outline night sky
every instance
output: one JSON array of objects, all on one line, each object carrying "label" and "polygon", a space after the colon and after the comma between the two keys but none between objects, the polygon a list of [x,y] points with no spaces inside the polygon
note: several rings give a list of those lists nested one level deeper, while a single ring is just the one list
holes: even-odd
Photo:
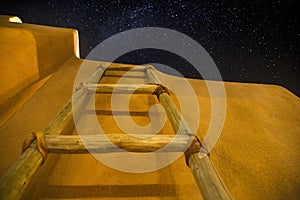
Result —
[{"label": "night sky", "polygon": [[[233,1],[206,0],[197,2],[178,1],[141,1],[132,3],[128,1],[70,1],[66,0],[60,1],[25,1],[5,3],[0,2],[0,14],[18,15],[23,22],[62,27],[76,28],[79,32],[81,57],[86,57],[91,50],[104,40],[120,32],[140,27],[164,27],[184,33],[198,42],[207,50],[215,62],[221,73],[224,81],[267,83],[282,85],[300,97],[299,59],[300,47],[300,30],[298,14],[299,10],[295,1],[286,0],[278,1]],[[116,62],[141,64],[148,63],[161,63],[173,67],[187,77],[196,78],[202,78],[191,67],[189,63],[175,55],[160,50],[146,49],[132,52],[120,57]]]}]

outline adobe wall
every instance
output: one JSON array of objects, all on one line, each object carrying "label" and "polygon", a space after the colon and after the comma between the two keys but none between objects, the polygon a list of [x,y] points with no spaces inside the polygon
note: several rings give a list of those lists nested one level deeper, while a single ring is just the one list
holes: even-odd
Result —
[{"label": "adobe wall", "polygon": [[60,67],[64,63],[72,57],[79,57],[78,48],[78,34],[77,30],[29,24],[12,22],[9,21],[18,21],[17,18],[9,16],[0,16],[0,79],[0,107],[12,97],[30,85],[52,73]]}]

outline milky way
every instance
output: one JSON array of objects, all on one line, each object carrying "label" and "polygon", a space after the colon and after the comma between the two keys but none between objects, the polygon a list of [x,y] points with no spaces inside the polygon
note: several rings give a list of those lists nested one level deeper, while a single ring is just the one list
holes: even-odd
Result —
[{"label": "milky way", "polygon": [[[142,1],[133,3],[116,1],[56,1],[49,1],[25,1],[5,3],[0,3],[0,13],[18,15],[25,23],[32,23],[63,27],[69,27],[79,30],[80,38],[81,57],[87,56],[89,52],[105,39],[120,32],[141,27],[164,27],[184,33],[198,42],[208,51],[219,69],[224,80],[229,81],[264,83],[278,84],[283,86],[300,96],[299,61],[300,40],[299,19],[295,2],[287,0],[281,1],[210,1],[189,2],[185,1]],[[187,77],[200,78],[199,74],[192,70],[189,63],[171,54],[157,50],[146,49],[129,53],[119,58],[117,62],[142,64],[146,63],[162,63],[173,67]]]}]

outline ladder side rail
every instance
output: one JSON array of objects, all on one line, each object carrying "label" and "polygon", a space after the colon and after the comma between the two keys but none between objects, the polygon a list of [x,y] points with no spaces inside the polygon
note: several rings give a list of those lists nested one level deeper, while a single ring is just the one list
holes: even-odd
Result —
[{"label": "ladder side rail", "polygon": [[[232,199],[230,194],[228,190],[216,170],[208,155],[201,158],[199,152],[193,152],[190,156],[186,156],[187,164],[191,170],[202,196],[206,200],[228,200]],[[182,134],[193,135],[188,125],[185,121],[183,117],[180,113],[170,97],[167,93],[161,93],[158,99],[162,105],[165,109],[169,120],[175,133]],[[161,82],[154,72],[153,68],[154,67],[150,66],[146,71],[150,82],[161,84]]]},{"label": "ladder side rail", "polygon": [[[13,199],[15,200],[20,199],[23,193],[27,187],[29,183],[31,178],[34,174],[38,168],[43,162],[43,158],[37,149],[31,148],[27,148],[19,158],[15,162],[5,174],[1,177],[0,182],[0,199],[5,200]],[[73,112],[79,109],[80,106],[85,100],[88,95],[89,94],[82,89],[74,93],[73,99],[73,103],[74,107],[72,109],[72,99],[68,102],[52,120],[44,130],[44,134],[59,135],[70,129],[73,123]],[[97,84],[100,80],[105,70],[103,67],[99,67],[97,70],[90,78],[87,82],[92,84]]]}]

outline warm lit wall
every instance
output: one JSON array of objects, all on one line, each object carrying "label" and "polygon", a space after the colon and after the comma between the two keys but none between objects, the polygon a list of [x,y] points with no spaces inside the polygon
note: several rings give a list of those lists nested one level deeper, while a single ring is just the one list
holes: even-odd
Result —
[{"label": "warm lit wall", "polygon": [[20,29],[16,29],[7,27],[0,27],[0,47],[1,51],[0,56],[1,63],[0,64],[0,104],[4,103],[8,98],[14,95],[25,87],[39,79],[39,72],[37,59],[36,44],[35,40],[33,36],[29,31]]},{"label": "warm lit wall", "polygon": [[0,16],[0,66],[0,106],[13,96],[25,88],[37,81],[54,72],[60,66],[72,57],[79,56],[78,51],[78,35],[76,30],[72,29],[59,28],[53,27],[19,23],[10,23],[8,16]]}]

